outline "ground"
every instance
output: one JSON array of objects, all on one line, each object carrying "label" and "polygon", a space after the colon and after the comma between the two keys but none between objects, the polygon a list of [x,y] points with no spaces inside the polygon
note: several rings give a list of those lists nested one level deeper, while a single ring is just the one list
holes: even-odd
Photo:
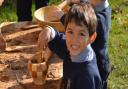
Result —
[{"label": "ground", "polygon": [[[34,24],[34,25],[27,22],[23,23],[7,23],[2,25],[4,25],[2,29],[1,30],[4,40],[6,40],[6,47],[4,51],[0,53],[0,89],[44,89],[59,89],[60,85],[61,85],[62,71],[62,60],[58,58],[55,54],[49,59],[48,63],[49,67],[46,80],[46,83],[43,85],[38,86],[33,83],[33,80],[29,73],[27,66],[28,62],[36,52],[36,45],[39,33],[42,29]],[[29,27],[28,25],[29,23]]]}]

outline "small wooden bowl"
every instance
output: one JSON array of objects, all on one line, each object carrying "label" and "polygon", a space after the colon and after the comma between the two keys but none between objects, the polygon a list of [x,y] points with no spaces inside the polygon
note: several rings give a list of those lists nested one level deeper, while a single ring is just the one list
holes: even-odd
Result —
[{"label": "small wooden bowl", "polygon": [[33,79],[33,83],[36,85],[44,85],[46,80],[47,70],[48,72],[48,66],[46,62],[39,63],[35,63],[35,62],[29,60],[28,63],[28,69],[29,73]]}]

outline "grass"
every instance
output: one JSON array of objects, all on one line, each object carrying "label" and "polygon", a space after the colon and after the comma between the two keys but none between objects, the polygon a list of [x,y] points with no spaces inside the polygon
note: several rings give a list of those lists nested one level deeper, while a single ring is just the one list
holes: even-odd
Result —
[{"label": "grass", "polygon": [[[4,3],[4,6],[3,4],[1,8],[0,6],[0,23],[6,21],[16,21],[17,17],[16,16],[16,9],[14,5],[10,5],[9,3]],[[8,4],[9,4],[9,5],[8,6]]]},{"label": "grass", "polygon": [[[109,53],[111,61],[111,67],[112,71],[109,77],[109,88],[112,89],[128,89],[128,68],[127,70],[128,66],[128,43],[127,45],[128,39],[127,35],[128,33],[128,8],[127,10],[128,6],[128,0],[126,5],[126,3],[122,3],[126,1],[118,0],[116,2],[113,0],[110,1],[110,2],[113,9],[112,20],[111,28],[110,32],[109,45]],[[114,14],[114,10],[116,11]]]},{"label": "grass", "polygon": [[[108,82],[109,82],[109,89],[128,89],[128,57],[128,36],[127,38],[128,32],[128,0],[110,0],[109,1],[113,11],[112,14],[112,18],[110,34],[109,41],[109,52],[111,64],[111,68],[112,70],[110,74]],[[6,21],[15,21],[17,20],[16,13],[16,8],[14,3],[14,5],[10,4],[7,6],[5,3],[0,9],[0,23]],[[60,2],[60,0],[50,0],[50,5],[52,4],[56,4]],[[33,6],[33,12],[34,10],[34,4]]]},{"label": "grass", "polygon": [[[128,66],[128,43],[127,45],[128,40],[127,33],[128,35],[128,1],[116,0],[116,2],[113,0],[110,1],[110,2],[113,9],[112,20],[111,28],[110,32],[109,45],[109,51],[111,62],[111,67],[112,71],[109,77],[109,88],[112,89],[128,89],[128,68],[127,70]],[[117,12],[115,13],[114,14],[114,9]],[[127,3],[123,3],[126,1]]]}]

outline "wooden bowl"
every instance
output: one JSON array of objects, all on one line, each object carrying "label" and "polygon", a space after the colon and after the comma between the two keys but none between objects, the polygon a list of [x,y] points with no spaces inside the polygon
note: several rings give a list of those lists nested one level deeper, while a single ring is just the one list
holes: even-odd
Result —
[{"label": "wooden bowl", "polygon": [[47,25],[51,26],[55,28],[57,29],[55,30],[58,30],[60,32],[64,32],[64,28],[63,24],[59,21],[60,20],[55,17],[53,17],[51,12],[53,12],[53,10],[57,10],[55,9],[60,10],[57,6],[45,6],[47,7],[43,7],[39,9],[34,12],[34,16],[36,20],[40,25],[41,26],[43,27]]},{"label": "wooden bowl", "polygon": [[46,77],[48,70],[48,61],[49,59],[52,55],[52,53],[48,47],[43,51],[41,51],[34,53],[36,54],[32,56],[34,57],[30,58],[32,59],[28,61],[28,69],[29,73],[33,79],[34,84],[37,85],[44,85],[45,83]]},{"label": "wooden bowl", "polygon": [[46,80],[47,70],[48,72],[48,66],[46,62],[38,63],[33,62],[29,60],[28,63],[28,69],[29,73],[33,79],[33,83],[36,85],[44,85]]}]

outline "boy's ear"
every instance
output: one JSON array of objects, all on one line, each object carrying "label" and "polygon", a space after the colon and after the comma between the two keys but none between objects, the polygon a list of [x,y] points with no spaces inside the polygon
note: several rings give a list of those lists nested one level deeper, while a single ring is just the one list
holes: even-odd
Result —
[{"label": "boy's ear", "polygon": [[90,38],[90,43],[94,42],[97,36],[97,35],[96,31]]}]

